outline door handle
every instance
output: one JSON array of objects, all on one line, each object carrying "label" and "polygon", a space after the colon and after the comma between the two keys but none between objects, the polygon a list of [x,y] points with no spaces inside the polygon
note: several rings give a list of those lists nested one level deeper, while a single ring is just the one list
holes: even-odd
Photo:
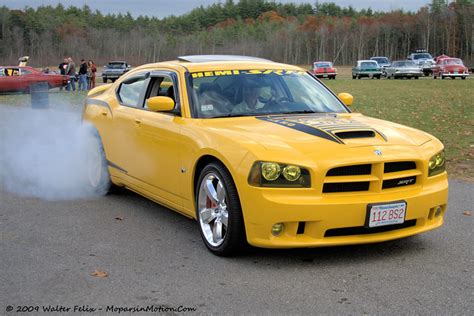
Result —
[{"label": "door handle", "polygon": [[139,125],[140,123],[141,125],[141,119],[136,118],[135,121],[135,123]]},{"label": "door handle", "polygon": [[107,116],[109,114],[105,111],[104,111],[100,113],[104,116]]}]

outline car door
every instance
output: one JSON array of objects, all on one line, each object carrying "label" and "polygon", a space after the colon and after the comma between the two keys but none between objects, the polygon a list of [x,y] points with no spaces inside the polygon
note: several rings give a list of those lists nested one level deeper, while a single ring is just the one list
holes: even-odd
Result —
[{"label": "car door", "polygon": [[[180,181],[182,171],[180,167],[180,147],[182,146],[181,125],[183,121],[180,114],[179,82],[177,74],[169,71],[156,71],[151,74],[145,99],[142,110],[138,111],[135,119],[138,123],[138,134],[141,151],[140,155],[136,157],[138,160],[137,177],[151,187],[155,194],[169,203],[181,206],[183,192]],[[171,112],[154,112],[148,109],[146,104],[146,100],[155,96],[165,96],[170,97],[175,100],[175,110]]]},{"label": "car door", "polygon": [[138,178],[140,168],[139,161],[144,149],[142,147],[138,133],[139,123],[136,119],[137,115],[137,111],[141,111],[142,106],[149,80],[149,72],[145,71],[127,78],[116,88],[116,97],[118,102],[118,106],[113,113],[113,126],[112,130],[114,137],[108,138],[115,143],[108,147],[114,150],[110,154],[110,164],[119,169],[129,176],[134,178]]}]

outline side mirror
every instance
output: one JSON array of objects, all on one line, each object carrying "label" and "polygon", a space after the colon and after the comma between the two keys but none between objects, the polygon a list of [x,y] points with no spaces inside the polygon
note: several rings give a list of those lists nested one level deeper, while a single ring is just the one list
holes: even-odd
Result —
[{"label": "side mirror", "polygon": [[353,103],[354,98],[353,97],[351,94],[347,93],[340,93],[339,92],[338,97],[346,106],[351,106]]},{"label": "side mirror", "polygon": [[166,112],[171,111],[175,108],[175,103],[173,99],[169,97],[161,96],[157,96],[155,97],[149,98],[146,103],[147,107],[152,111],[157,112]]}]

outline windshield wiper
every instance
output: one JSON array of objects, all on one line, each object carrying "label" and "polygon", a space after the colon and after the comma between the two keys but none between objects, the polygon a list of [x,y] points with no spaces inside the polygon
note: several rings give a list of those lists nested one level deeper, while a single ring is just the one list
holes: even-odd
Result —
[{"label": "windshield wiper", "polygon": [[292,111],[282,112],[278,114],[300,114],[317,113],[326,113],[324,112],[318,112],[310,110],[300,110],[296,111]]},{"label": "windshield wiper", "polygon": [[220,115],[209,117],[212,118],[218,118],[235,117],[239,117],[252,116],[259,115],[256,113],[243,113],[245,114],[239,113],[228,113],[226,114]]},{"label": "windshield wiper", "polygon": [[261,111],[263,112],[256,112],[238,113],[229,113],[221,115],[213,116],[209,118],[219,118],[234,117],[238,117],[257,116],[274,115],[281,114],[279,113],[269,112],[265,112]]}]

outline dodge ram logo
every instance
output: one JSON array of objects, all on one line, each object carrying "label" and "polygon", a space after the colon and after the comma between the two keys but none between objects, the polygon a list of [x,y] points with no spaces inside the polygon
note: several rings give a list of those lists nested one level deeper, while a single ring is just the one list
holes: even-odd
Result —
[{"label": "dodge ram logo", "polygon": [[374,150],[374,152],[376,155],[381,156],[382,155],[382,151],[381,151],[377,149],[378,150]]}]

